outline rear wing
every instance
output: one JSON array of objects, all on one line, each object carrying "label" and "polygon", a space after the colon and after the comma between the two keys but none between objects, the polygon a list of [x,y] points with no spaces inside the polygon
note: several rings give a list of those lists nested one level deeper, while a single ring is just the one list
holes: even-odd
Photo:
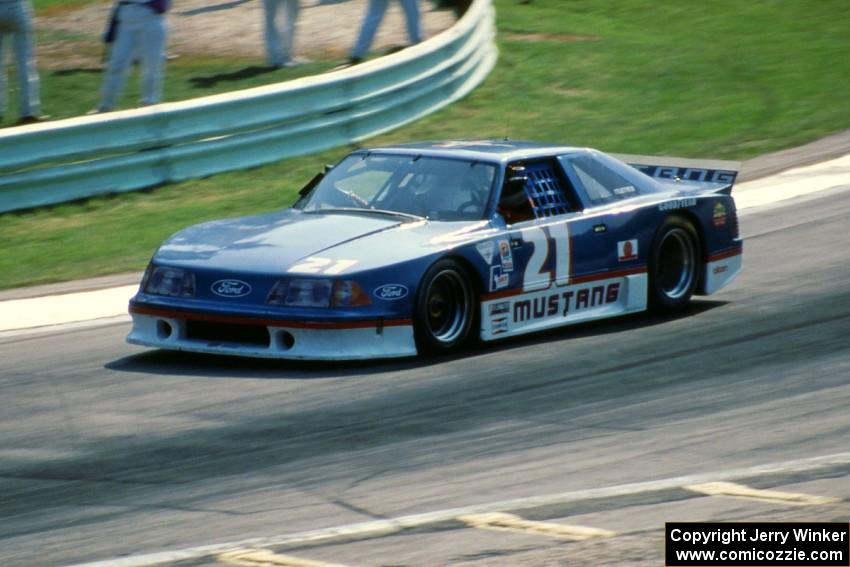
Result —
[{"label": "rear wing", "polygon": [[663,181],[674,182],[681,182],[691,185],[697,185],[704,184],[706,189],[711,189],[730,195],[741,165],[740,162],[729,161],[630,155],[622,155],[612,154],[618,159],[649,176]]}]

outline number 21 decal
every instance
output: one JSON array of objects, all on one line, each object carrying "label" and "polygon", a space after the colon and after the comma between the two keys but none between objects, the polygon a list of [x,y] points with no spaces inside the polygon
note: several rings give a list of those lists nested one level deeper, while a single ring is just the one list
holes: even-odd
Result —
[{"label": "number 21 decal", "polygon": [[547,227],[538,227],[526,228],[521,231],[524,241],[532,243],[533,250],[526,266],[523,278],[523,291],[531,291],[549,288],[552,283],[552,269],[543,270],[551,251],[550,246],[554,253],[554,270],[555,284],[559,286],[568,284],[570,273],[570,258],[571,254],[569,228],[567,224],[554,224]]},{"label": "number 21 decal", "polygon": [[336,260],[327,258],[315,257],[310,257],[289,268],[288,272],[293,273],[318,273],[331,275],[340,274],[357,263],[357,260]]}]

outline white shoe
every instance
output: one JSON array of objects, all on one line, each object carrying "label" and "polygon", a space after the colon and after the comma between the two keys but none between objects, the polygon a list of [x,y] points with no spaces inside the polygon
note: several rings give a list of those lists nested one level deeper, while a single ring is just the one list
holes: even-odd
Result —
[{"label": "white shoe", "polygon": [[298,57],[294,57],[282,63],[273,65],[274,67],[279,68],[293,68],[312,62],[308,59]]}]

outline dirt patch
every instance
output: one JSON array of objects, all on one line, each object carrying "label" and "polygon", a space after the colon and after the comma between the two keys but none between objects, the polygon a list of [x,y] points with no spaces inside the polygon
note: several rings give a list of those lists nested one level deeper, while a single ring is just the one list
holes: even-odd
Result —
[{"label": "dirt patch", "polygon": [[[243,57],[264,60],[265,52],[262,3],[258,0],[225,0],[221,2],[205,0],[181,0],[168,15],[169,33],[169,53],[184,56],[195,55],[209,57]],[[112,2],[101,2],[71,12],[40,17],[35,22],[40,35],[38,50],[40,66],[54,69],[99,61],[98,43],[110,13]],[[361,21],[366,11],[367,0],[302,0],[295,43],[296,55],[311,59],[344,59],[356,38]],[[393,1],[377,35],[372,49],[380,50],[407,44],[405,21],[399,3]],[[454,14],[451,10],[434,10],[430,1],[422,3],[422,22],[425,38],[433,37],[456,22]],[[96,47],[81,51],[76,47],[82,43]],[[70,40],[62,37],[68,34],[74,37]]]},{"label": "dirt patch", "polygon": [[601,36],[570,34],[541,33],[509,32],[500,35],[501,39],[510,41],[531,42],[546,42],[565,43],[588,42],[593,42],[602,40]]}]

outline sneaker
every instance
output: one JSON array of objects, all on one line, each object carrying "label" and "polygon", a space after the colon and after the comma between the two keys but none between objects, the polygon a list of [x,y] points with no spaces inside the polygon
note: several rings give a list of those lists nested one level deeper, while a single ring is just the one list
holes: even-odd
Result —
[{"label": "sneaker", "polygon": [[293,57],[282,66],[289,68],[300,66],[311,63],[312,62],[308,59],[300,57]]},{"label": "sneaker", "polygon": [[341,64],[336,66],[331,69],[333,71],[339,71],[350,68],[363,62],[363,58],[350,57],[347,61]]},{"label": "sneaker", "polygon": [[276,69],[291,68],[297,67],[311,62],[310,60],[303,58],[298,57],[294,57],[282,62],[278,63],[274,63],[270,66]]},{"label": "sneaker", "polygon": [[43,115],[39,116],[30,115],[24,116],[19,119],[16,125],[25,125],[39,123],[47,120],[50,116]]}]

